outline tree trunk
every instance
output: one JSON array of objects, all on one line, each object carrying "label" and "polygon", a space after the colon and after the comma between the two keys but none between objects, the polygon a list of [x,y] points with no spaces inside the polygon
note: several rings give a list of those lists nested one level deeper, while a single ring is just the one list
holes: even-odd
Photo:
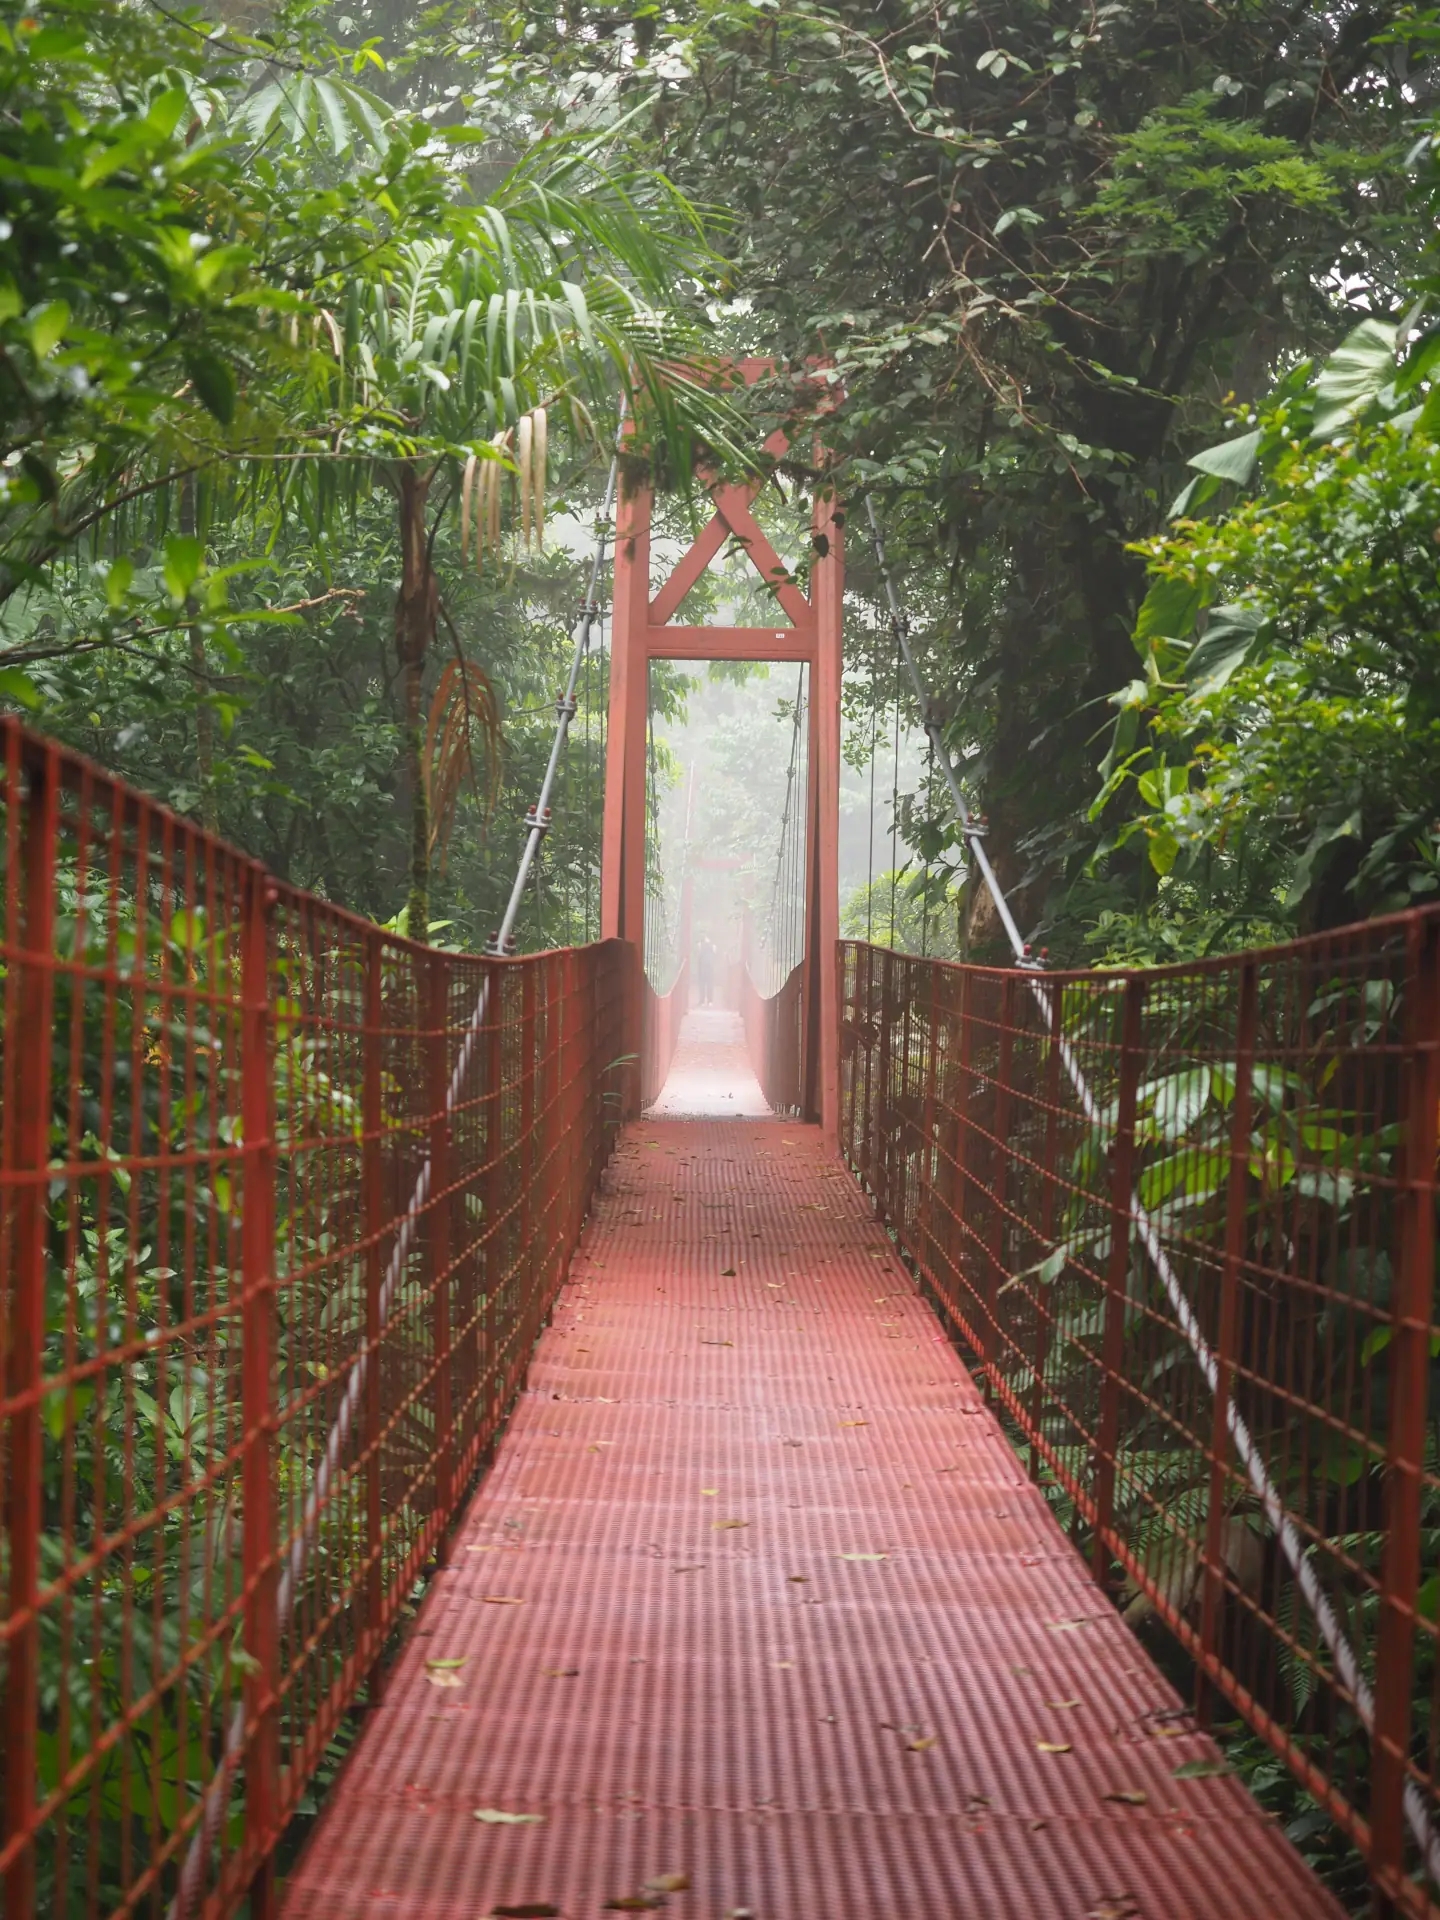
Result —
[{"label": "tree trunk", "polygon": [[438,595],[426,531],[425,512],[431,476],[411,463],[400,467],[397,484],[403,572],[395,609],[396,650],[402,677],[403,719],[403,757],[410,788],[411,808],[410,882],[406,910],[406,932],[413,940],[424,941],[428,935],[430,838],[429,799],[423,759],[424,730],[423,689],[426,662],[437,619]]}]

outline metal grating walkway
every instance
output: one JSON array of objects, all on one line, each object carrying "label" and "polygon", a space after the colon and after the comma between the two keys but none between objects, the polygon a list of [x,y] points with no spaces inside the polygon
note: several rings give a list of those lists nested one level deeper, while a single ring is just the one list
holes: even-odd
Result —
[{"label": "metal grating walkway", "polygon": [[[651,1121],[628,1127],[506,1438],[284,1897],[287,1920],[474,1920],[504,1909],[585,1919],[667,1873],[691,1881],[664,1902],[682,1920],[749,1912],[767,1920],[1339,1920],[1297,1856],[1231,1778],[1174,1778],[1176,1766],[1215,1756],[1046,1511],[856,1188],[811,1128],[775,1121]],[[477,1820],[477,1813],[538,1816],[520,1825]]]}]

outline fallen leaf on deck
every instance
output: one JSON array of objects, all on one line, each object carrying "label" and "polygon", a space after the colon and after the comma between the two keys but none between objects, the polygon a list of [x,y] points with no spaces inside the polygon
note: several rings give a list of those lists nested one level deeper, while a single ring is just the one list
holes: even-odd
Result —
[{"label": "fallen leaf on deck", "polygon": [[1054,1754],[1063,1754],[1071,1752],[1072,1748],[1070,1743],[1043,1741],[1036,1741],[1036,1748],[1039,1752]]},{"label": "fallen leaf on deck", "polygon": [[672,1872],[653,1877],[645,1883],[646,1889],[652,1892],[665,1893],[689,1890],[691,1883],[689,1876],[683,1872]]},{"label": "fallen leaf on deck", "polygon": [[842,1427],[863,1427],[868,1425],[868,1421],[862,1420],[848,1420],[837,1423]]},{"label": "fallen leaf on deck", "polygon": [[1069,1632],[1078,1630],[1088,1623],[1086,1618],[1078,1618],[1072,1620],[1051,1622],[1047,1623],[1048,1629],[1053,1632]]},{"label": "fallen leaf on deck", "polygon": [[1133,1898],[1127,1894],[1102,1896],[1098,1904],[1087,1911],[1086,1920],[1139,1920],[1139,1908]]},{"label": "fallen leaf on deck", "polygon": [[578,1677],[580,1670],[576,1668],[555,1668],[546,1670],[547,1677]]},{"label": "fallen leaf on deck", "polygon": [[1148,1796],[1144,1791],[1128,1789],[1110,1789],[1100,1796],[1104,1801],[1120,1803],[1135,1806],[1148,1805]]},{"label": "fallen leaf on deck", "polygon": [[737,1519],[728,1519],[712,1524],[712,1530],[721,1530],[740,1529],[748,1527],[750,1523]]},{"label": "fallen leaf on deck", "polygon": [[925,1735],[905,1741],[905,1750],[915,1752],[923,1752],[929,1750],[938,1744],[939,1735]]},{"label": "fallen leaf on deck", "polygon": [[721,1277],[736,1277],[736,1269],[733,1267],[727,1267],[721,1270]]},{"label": "fallen leaf on deck", "polygon": [[498,1544],[488,1544],[484,1545],[468,1545],[466,1551],[470,1553],[484,1553],[492,1551],[500,1550]]},{"label": "fallen leaf on deck", "polygon": [[842,1553],[836,1556],[839,1560],[851,1562],[879,1562],[888,1559],[888,1553],[852,1553]]},{"label": "fallen leaf on deck", "polygon": [[1209,1760],[1198,1758],[1181,1764],[1174,1769],[1172,1777],[1179,1780],[1217,1777],[1227,1775],[1234,1771],[1233,1767],[1224,1760]]},{"label": "fallen leaf on deck", "polygon": [[611,1899],[605,1903],[605,1910],[632,1911],[653,1911],[664,1905],[664,1895],[638,1892]]},{"label": "fallen leaf on deck", "polygon": [[524,1597],[518,1596],[488,1594],[481,1597],[483,1604],[504,1605],[515,1605],[524,1604]]},{"label": "fallen leaf on deck", "polygon": [[458,1669],[466,1664],[467,1656],[452,1658],[442,1658],[426,1659],[425,1664],[428,1670]]},{"label": "fallen leaf on deck", "polygon": [[532,1813],[517,1813],[494,1808],[482,1808],[474,1811],[473,1817],[483,1824],[501,1826],[517,1826],[544,1823],[546,1816]]},{"label": "fallen leaf on deck", "polygon": [[499,1905],[492,1908],[489,1920],[557,1920],[563,1910],[550,1902],[518,1902]]},{"label": "fallen leaf on deck", "polygon": [[700,1490],[702,1497],[716,1497],[718,1494],[718,1489],[714,1488],[703,1488]]},{"label": "fallen leaf on deck", "polygon": [[673,1567],[672,1571],[678,1574],[682,1574],[705,1569],[706,1563],[696,1563]]},{"label": "fallen leaf on deck", "polygon": [[718,1339],[702,1337],[700,1343],[713,1346],[722,1347],[733,1347],[734,1343],[728,1339]]},{"label": "fallen leaf on deck", "polygon": [[808,1577],[804,1576],[788,1576],[787,1578],[789,1583],[800,1584],[808,1584]]},{"label": "fallen leaf on deck", "polygon": [[1045,1704],[1050,1708],[1056,1710],[1069,1710],[1077,1708],[1081,1705],[1080,1699],[1053,1700],[1048,1700]]}]

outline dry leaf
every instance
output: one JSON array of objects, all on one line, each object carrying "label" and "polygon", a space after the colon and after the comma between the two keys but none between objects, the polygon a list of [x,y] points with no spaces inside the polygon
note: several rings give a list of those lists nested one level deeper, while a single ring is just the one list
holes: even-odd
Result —
[{"label": "dry leaf", "polygon": [[1050,1622],[1046,1623],[1051,1632],[1069,1632],[1078,1630],[1087,1624],[1087,1618],[1082,1617],[1070,1620]]},{"label": "dry leaf", "polygon": [[486,1553],[492,1551],[500,1550],[498,1544],[488,1544],[484,1545],[468,1545],[466,1551],[473,1554]]},{"label": "dry leaf", "polygon": [[605,1910],[630,1911],[645,1911],[656,1910],[665,1904],[663,1895],[651,1893],[638,1892],[611,1899],[605,1903]]},{"label": "dry leaf", "polygon": [[727,1267],[721,1270],[721,1277],[736,1277],[736,1269],[733,1267]]},{"label": "dry leaf", "polygon": [[483,1604],[504,1605],[517,1605],[525,1603],[524,1597],[509,1595],[488,1595],[481,1596]]},{"label": "dry leaf", "polygon": [[787,1578],[789,1583],[798,1584],[808,1584],[808,1576],[788,1576]]},{"label": "dry leaf", "polygon": [[750,1523],[737,1519],[728,1519],[712,1524],[712,1530],[719,1530],[742,1529],[748,1527]]},{"label": "dry leaf", "polygon": [[1111,1789],[1102,1794],[1102,1800],[1136,1806],[1148,1805],[1148,1796],[1144,1791],[1129,1789]]},{"label": "dry leaf", "polygon": [[929,1750],[938,1744],[939,1735],[925,1735],[905,1741],[905,1750],[915,1752],[923,1752]]},{"label": "dry leaf", "polygon": [[1081,1701],[1077,1698],[1061,1700],[1049,1700],[1045,1703],[1047,1707],[1056,1710],[1069,1710],[1077,1708],[1081,1705]]},{"label": "dry leaf", "polygon": [[714,1488],[703,1488],[700,1490],[702,1497],[716,1497],[718,1494],[718,1489]]},{"label": "dry leaf", "polygon": [[645,1883],[647,1891],[665,1893],[684,1891],[690,1889],[691,1883],[689,1876],[683,1872],[672,1872],[653,1877]]},{"label": "dry leaf", "polygon": [[864,1427],[868,1425],[868,1421],[862,1420],[848,1420],[837,1423],[842,1427]]},{"label": "dry leaf", "polygon": [[426,1669],[433,1670],[459,1669],[465,1665],[468,1655],[454,1658],[435,1658],[425,1660]]},{"label": "dry leaf", "polygon": [[1097,1905],[1087,1911],[1086,1920],[1139,1920],[1139,1908],[1132,1896],[1124,1893],[1102,1896]]},{"label": "dry leaf", "polygon": [[1039,1752],[1054,1754],[1063,1754],[1071,1752],[1072,1748],[1070,1743],[1043,1741],[1036,1741],[1036,1748]]},{"label": "dry leaf", "polygon": [[879,1562],[888,1559],[888,1553],[860,1553],[850,1552],[837,1555],[838,1559],[849,1562]]},{"label": "dry leaf", "polygon": [[699,1344],[704,1344],[719,1347],[733,1347],[734,1342],[728,1339],[707,1338],[702,1336]]},{"label": "dry leaf", "polygon": [[473,1817],[482,1824],[500,1826],[518,1826],[544,1823],[546,1816],[532,1813],[517,1813],[494,1808],[481,1808],[474,1811]]},{"label": "dry leaf", "polygon": [[682,1574],[705,1569],[706,1563],[695,1563],[673,1567],[672,1571],[678,1574]]},{"label": "dry leaf", "polygon": [[576,1668],[555,1668],[546,1670],[547,1677],[578,1677],[580,1670]]},{"label": "dry leaf", "polygon": [[556,1920],[563,1910],[550,1902],[510,1902],[493,1908],[488,1920]]},{"label": "dry leaf", "polygon": [[442,1689],[462,1689],[464,1685],[463,1679],[459,1673],[449,1670],[428,1671],[425,1677],[432,1686]]},{"label": "dry leaf", "polygon": [[1178,1765],[1173,1771],[1172,1777],[1179,1780],[1217,1777],[1227,1775],[1234,1771],[1233,1767],[1224,1760],[1210,1760],[1199,1758]]}]

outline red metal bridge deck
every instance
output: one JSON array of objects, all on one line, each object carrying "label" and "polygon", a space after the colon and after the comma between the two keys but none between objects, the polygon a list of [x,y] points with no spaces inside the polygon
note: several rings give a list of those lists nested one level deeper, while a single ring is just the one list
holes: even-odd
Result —
[{"label": "red metal bridge deck", "polygon": [[1217,1756],[1064,1537],[855,1187],[814,1128],[774,1121],[651,1121],[626,1130],[511,1425],[284,1898],[287,1920],[474,1920],[498,1910],[589,1917],[668,1874],[690,1882],[652,1901],[699,1920],[748,1911],[759,1920],[989,1920],[1237,1920],[1340,1913],[1234,1778],[1175,1774]]}]

